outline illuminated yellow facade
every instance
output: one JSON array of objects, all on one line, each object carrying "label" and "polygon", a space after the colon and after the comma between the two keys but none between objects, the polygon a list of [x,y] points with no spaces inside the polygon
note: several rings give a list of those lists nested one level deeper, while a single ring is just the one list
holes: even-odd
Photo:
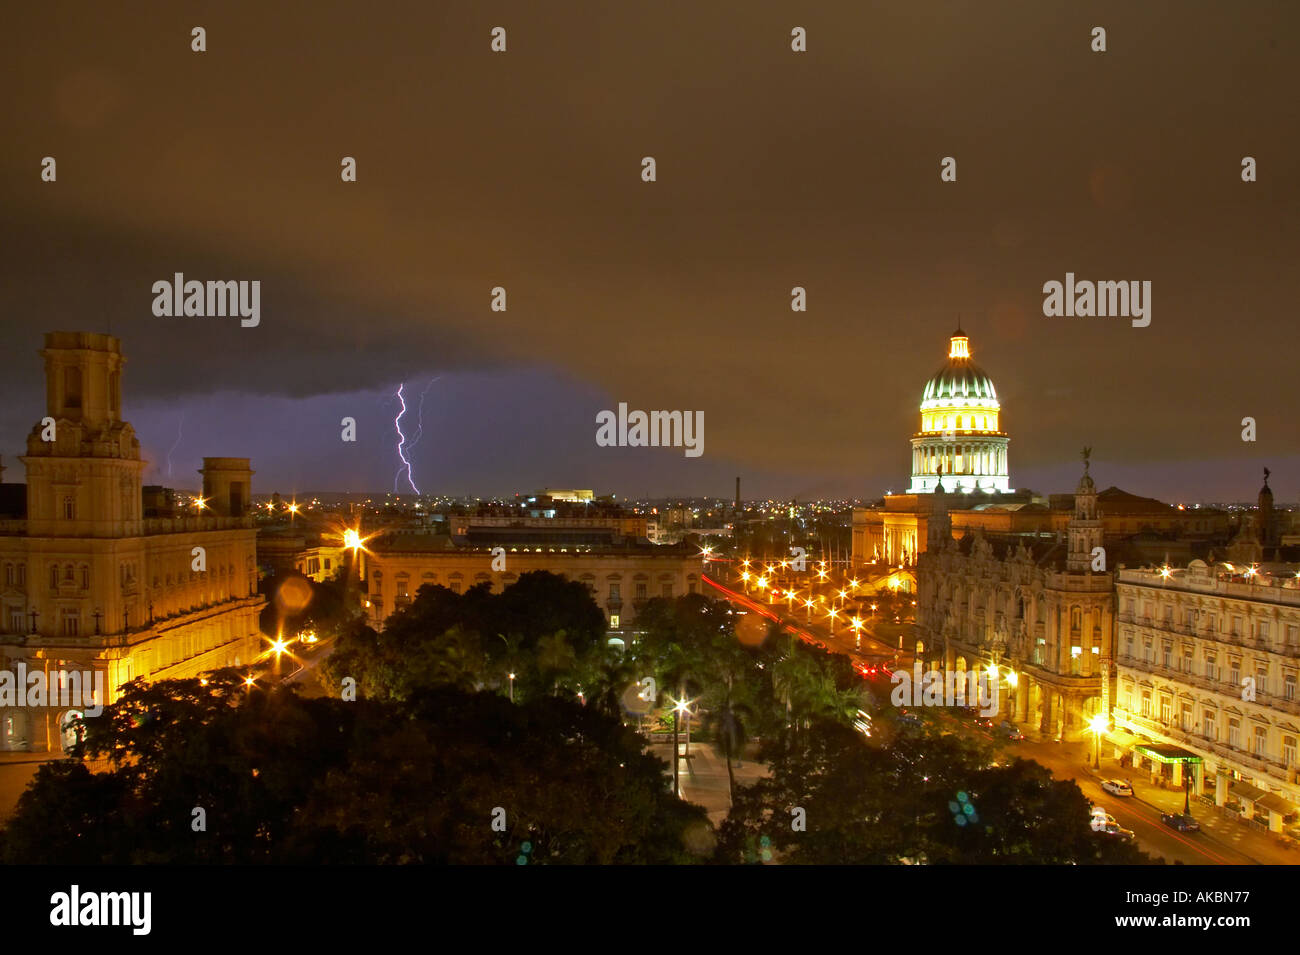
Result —
[{"label": "illuminated yellow facade", "polygon": [[[32,429],[23,461],[27,477],[25,519],[0,521],[0,669],[28,672],[103,671],[107,703],[115,701],[118,686],[136,677],[154,679],[189,677],[214,668],[250,663],[263,649],[258,620],[264,601],[257,591],[255,532],[249,512],[251,470],[247,458],[204,458],[204,509],[186,517],[144,518],[141,479],[145,464],[132,426],[121,418],[120,378],[124,359],[117,339],[101,334],[53,332],[45,338],[46,417]],[[59,751],[71,740],[65,730],[71,709],[0,706],[0,750]]]},{"label": "illuminated yellow facade", "polygon": [[992,381],[971,359],[968,337],[959,329],[951,338],[948,360],[926,385],[920,408],[920,429],[912,438],[912,482],[908,494],[933,493],[942,475],[948,490],[964,491],[1010,492],[1007,453],[1009,438],[1000,428],[1000,405]]}]

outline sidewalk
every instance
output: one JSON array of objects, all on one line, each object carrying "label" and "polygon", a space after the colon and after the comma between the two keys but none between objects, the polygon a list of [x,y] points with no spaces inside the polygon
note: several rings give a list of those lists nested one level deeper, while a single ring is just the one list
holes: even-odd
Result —
[{"label": "sidewalk", "polygon": [[[1300,851],[1280,843],[1272,834],[1254,829],[1235,818],[1235,814],[1225,815],[1215,806],[1204,803],[1193,794],[1190,801],[1191,814],[1201,827],[1202,837],[1234,849],[1261,864],[1272,865],[1300,865]],[[1182,814],[1186,802],[1183,789],[1163,788],[1153,784],[1141,770],[1102,755],[1102,767],[1099,771],[1089,763],[1083,767],[1087,775],[1098,781],[1113,778],[1128,780],[1135,791],[1132,799],[1162,813]]]},{"label": "sidewalk", "polygon": [[[710,743],[691,742],[689,761],[685,756],[685,738],[679,741],[679,751],[683,754],[680,760],[680,783],[683,799],[704,807],[712,824],[716,827],[724,820],[730,809],[727,768],[723,755]],[[755,747],[747,746],[744,760],[732,759],[732,769],[737,789],[749,784],[767,774],[767,767],[749,758]],[[671,788],[671,739],[666,744],[656,743],[648,751],[670,762],[668,773]]]}]

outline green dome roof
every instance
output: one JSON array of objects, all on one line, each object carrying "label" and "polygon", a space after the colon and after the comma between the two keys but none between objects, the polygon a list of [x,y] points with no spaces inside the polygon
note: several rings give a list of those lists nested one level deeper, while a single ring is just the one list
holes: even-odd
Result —
[{"label": "green dome roof", "polygon": [[996,391],[990,377],[968,358],[950,358],[927,383],[923,395],[923,408],[932,402],[941,403],[965,402],[979,399],[997,401]]}]

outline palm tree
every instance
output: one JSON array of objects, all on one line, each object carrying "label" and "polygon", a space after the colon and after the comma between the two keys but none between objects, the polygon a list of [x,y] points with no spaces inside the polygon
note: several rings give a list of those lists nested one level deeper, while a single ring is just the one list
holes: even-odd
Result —
[{"label": "palm tree", "polygon": [[537,668],[543,683],[551,679],[554,689],[558,689],[561,674],[571,673],[577,665],[577,655],[568,642],[565,632],[562,630],[555,633],[542,636],[537,642],[536,655]]}]

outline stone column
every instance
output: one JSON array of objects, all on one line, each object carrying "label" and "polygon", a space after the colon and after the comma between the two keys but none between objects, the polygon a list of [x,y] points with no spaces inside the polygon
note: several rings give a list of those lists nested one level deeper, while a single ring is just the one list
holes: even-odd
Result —
[{"label": "stone column", "polygon": [[1183,786],[1183,766],[1182,762],[1174,762],[1173,768],[1172,782],[1175,788],[1180,788]]},{"label": "stone column", "polygon": [[1046,735],[1054,735],[1055,731],[1053,706],[1055,693],[1054,689],[1047,685],[1041,685],[1043,705],[1039,731]]},{"label": "stone column", "polygon": [[1215,785],[1215,803],[1217,807],[1225,807],[1228,793],[1228,782],[1229,776],[1225,773],[1220,772],[1216,774]]},{"label": "stone column", "polygon": [[1062,733],[1067,736],[1075,731],[1081,723],[1081,701],[1078,694],[1072,692],[1063,694]]},{"label": "stone column", "polygon": [[1029,684],[1029,680],[1025,675],[1021,674],[1016,688],[1014,721],[1018,723],[1024,723],[1028,718]]}]

